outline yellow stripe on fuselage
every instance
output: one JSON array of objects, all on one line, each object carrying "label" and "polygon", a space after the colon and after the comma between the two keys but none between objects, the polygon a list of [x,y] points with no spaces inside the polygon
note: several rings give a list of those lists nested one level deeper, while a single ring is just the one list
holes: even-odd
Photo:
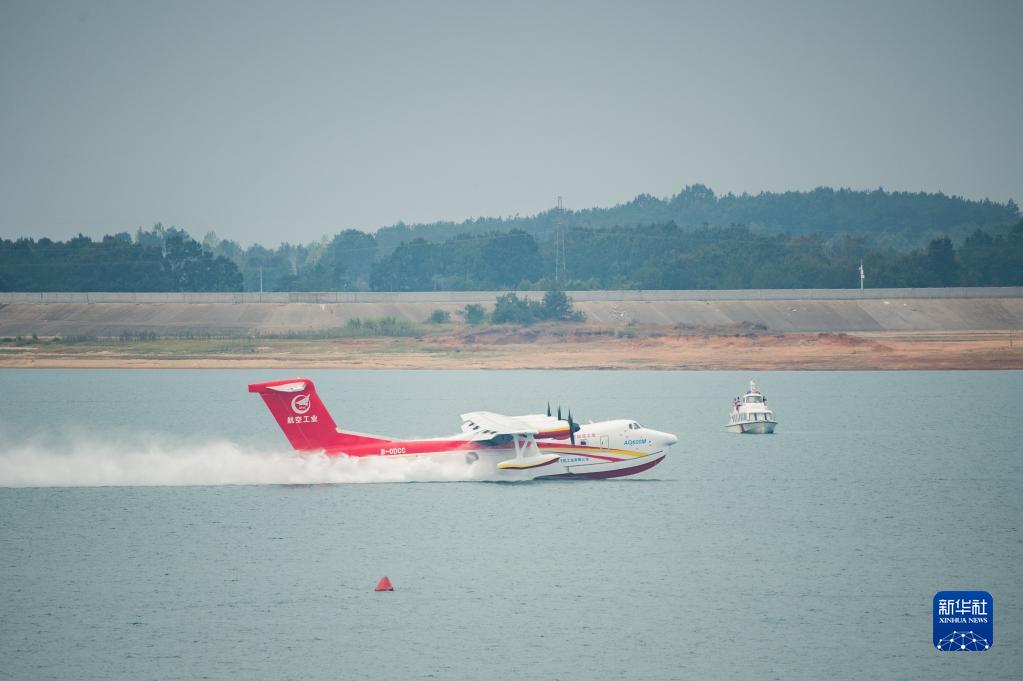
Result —
[{"label": "yellow stripe on fuselage", "polygon": [[567,450],[572,453],[580,453],[591,452],[595,454],[604,453],[632,457],[637,457],[646,456],[650,453],[627,450],[573,445],[550,444],[537,442],[541,449],[550,449]]}]

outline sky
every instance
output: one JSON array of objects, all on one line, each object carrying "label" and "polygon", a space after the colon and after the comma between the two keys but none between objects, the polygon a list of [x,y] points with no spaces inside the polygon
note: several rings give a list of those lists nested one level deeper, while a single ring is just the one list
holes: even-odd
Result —
[{"label": "sky", "polygon": [[179,226],[200,239],[208,230],[243,243],[310,242],[350,227],[370,231],[385,225],[535,213],[555,206],[559,195],[569,209],[616,205],[644,193],[666,198],[697,182],[720,193],[807,190],[819,186],[924,191],[1023,203],[1023,2],[654,2],[437,0],[433,2],[82,1],[0,0],[0,237],[99,235],[161,224]]}]

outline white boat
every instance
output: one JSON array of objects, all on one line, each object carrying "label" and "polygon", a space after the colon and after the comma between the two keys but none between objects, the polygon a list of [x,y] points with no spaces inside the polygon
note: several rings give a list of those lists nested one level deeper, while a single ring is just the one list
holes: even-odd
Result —
[{"label": "white boat", "polygon": [[726,430],[733,433],[766,434],[773,433],[777,424],[774,412],[767,407],[767,399],[758,389],[754,381],[750,381],[749,387],[744,396],[735,398],[729,422],[726,426]]}]

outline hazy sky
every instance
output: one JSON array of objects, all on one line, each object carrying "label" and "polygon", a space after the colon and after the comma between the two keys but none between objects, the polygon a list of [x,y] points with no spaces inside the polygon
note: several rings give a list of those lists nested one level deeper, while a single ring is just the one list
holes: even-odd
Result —
[{"label": "hazy sky", "polygon": [[346,228],[373,229],[387,224],[539,212],[563,196],[567,208],[614,205],[643,192],[667,197],[688,183],[705,183],[720,193],[812,188],[821,185],[934,191],[1023,203],[1023,2],[542,2],[469,0],[465,2],[53,2],[0,0],[0,237],[98,235],[164,222],[201,237],[208,229],[245,243],[313,240]]}]

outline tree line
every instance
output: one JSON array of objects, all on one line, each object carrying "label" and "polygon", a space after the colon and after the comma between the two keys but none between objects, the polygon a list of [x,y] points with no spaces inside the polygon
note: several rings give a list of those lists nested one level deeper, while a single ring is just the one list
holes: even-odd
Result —
[{"label": "tree line", "polygon": [[535,215],[472,219],[461,222],[442,222],[408,225],[401,223],[379,229],[376,235],[381,254],[387,254],[400,244],[420,238],[430,241],[444,241],[460,235],[522,230],[544,240],[558,230],[582,228],[607,228],[673,223],[683,228],[748,226],[757,232],[835,235],[845,233],[864,235],[880,247],[904,251],[919,247],[942,235],[961,240],[978,228],[1010,225],[1020,218],[1019,206],[1012,200],[1002,203],[986,199],[978,201],[940,193],[886,191],[882,188],[866,191],[820,187],[810,191],[768,192],[718,195],[705,185],[695,184],[684,188],[673,196],[661,199],[644,193],[628,202],[607,208],[593,208],[574,211],[555,208]]},{"label": "tree line", "polygon": [[858,285],[858,267],[863,262],[869,287],[1000,286],[1023,285],[1023,220],[1002,234],[977,229],[957,245],[947,237],[934,238],[925,247],[902,253],[872,246],[865,237],[846,234],[833,239],[821,234],[765,234],[746,227],[684,229],[672,223],[632,227],[566,229],[563,268],[556,271],[555,246],[521,230],[461,236],[439,243],[415,239],[373,263],[373,235],[345,232],[326,244],[313,263],[309,248],[250,249],[242,267],[173,228],[107,236],[97,242],[83,235],[62,243],[44,239],[0,240],[0,291],[235,291],[252,288],[253,263],[263,263],[264,290],[339,290],[410,291],[435,290],[738,289],[751,288],[852,288]]},{"label": "tree line", "polygon": [[0,291],[140,291],[144,292],[189,291],[242,291],[242,277],[235,263],[224,257],[216,256],[181,230],[157,226],[151,231],[138,230],[134,238],[128,232],[109,235],[97,241],[82,235],[63,242],[46,238],[32,239],[0,240]]},{"label": "tree line", "polygon": [[1023,285],[1023,220],[1003,235],[977,229],[957,247],[947,236],[933,239],[925,247],[905,253],[871,246],[863,236],[845,235],[831,240],[824,235],[762,234],[745,227],[683,229],[672,223],[629,228],[569,229],[564,236],[567,277],[555,279],[555,252],[522,230],[474,237],[464,236],[441,243],[430,243],[420,239],[403,245],[371,267],[371,288],[378,291],[541,289],[557,286],[566,290],[629,289],[855,288],[858,284],[859,265],[863,262],[869,287],[1004,286]]},{"label": "tree line", "polygon": [[[174,227],[115,234],[96,240],[81,235],[65,242],[43,239],[0,240],[0,291],[358,291],[468,290],[637,288],[656,289],[784,288],[846,288],[858,285],[858,263],[864,262],[869,287],[1023,284],[1019,207],[1013,202],[971,201],[942,194],[818,189],[813,191],[719,196],[703,185],[694,185],[665,200],[644,195],[618,207],[577,211],[556,209],[531,217],[489,218],[456,223],[388,227],[371,234],[350,229],[308,244],[283,243],[273,249],[257,244],[246,247],[208,232],[201,243]],[[565,267],[554,267],[560,250]]]},{"label": "tree line", "polygon": [[[918,193],[820,188],[807,192],[716,195],[712,189],[697,183],[664,200],[645,194],[618,206],[574,211],[554,209],[527,217],[519,216],[384,227],[371,234],[350,229],[308,244],[283,243],[274,249],[257,244],[245,248],[233,240],[223,240],[211,231],[202,243],[213,254],[230,258],[241,270],[245,290],[286,291],[335,290],[418,290],[438,288],[490,289],[508,287],[554,274],[548,262],[558,235],[586,230],[648,229],[650,225],[674,224],[684,231],[744,225],[757,235],[796,235],[825,240],[825,249],[849,236],[862,238],[862,246],[878,252],[908,253],[926,247],[930,241],[946,236],[958,244],[979,228],[993,235],[1004,234],[1021,216],[1015,202],[974,201],[941,193]],[[400,267],[375,268],[402,248]],[[419,241],[442,245],[456,252],[443,258]],[[569,274],[578,279],[592,279],[591,273],[582,277],[570,267]],[[618,278],[635,282],[635,275]]]}]

